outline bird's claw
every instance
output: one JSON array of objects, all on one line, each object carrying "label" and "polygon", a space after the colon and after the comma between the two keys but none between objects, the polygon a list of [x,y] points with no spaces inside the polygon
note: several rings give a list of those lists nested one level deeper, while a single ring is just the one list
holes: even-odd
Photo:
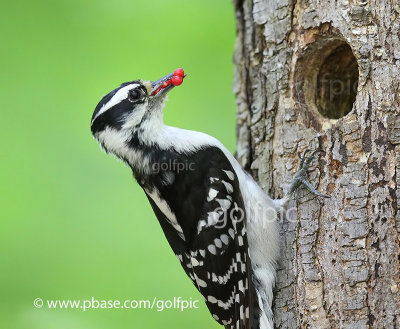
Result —
[{"label": "bird's claw", "polygon": [[307,172],[312,161],[316,153],[321,152],[320,150],[314,150],[311,154],[307,155],[310,151],[309,149],[306,149],[303,154],[300,158],[300,162],[298,171],[295,176],[289,190],[289,194],[293,194],[300,186],[300,185],[304,185],[310,192],[317,196],[325,198],[329,198],[329,196],[323,194],[316,190],[308,180],[307,176]]}]

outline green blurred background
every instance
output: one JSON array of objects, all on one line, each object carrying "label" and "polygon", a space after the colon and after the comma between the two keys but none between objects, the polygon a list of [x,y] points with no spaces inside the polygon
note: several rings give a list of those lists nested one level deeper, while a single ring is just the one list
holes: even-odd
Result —
[{"label": "green blurred background", "polygon": [[[231,88],[233,77],[232,56],[235,32],[233,7],[230,0],[177,1],[119,0],[84,1],[80,0],[56,1],[3,1],[0,13],[0,47],[2,62],[0,81],[1,126],[0,263],[0,328],[8,329],[85,328],[220,328],[210,316],[200,296],[184,273],[168,245],[143,193],[133,180],[130,170],[120,162],[102,152],[90,135],[90,119],[95,106],[102,96],[123,82],[138,78],[156,79],[182,66],[189,75],[183,85],[170,94],[165,113],[166,124],[205,132],[217,137],[233,152],[235,143],[235,106]],[[181,311],[121,310],[62,310],[34,309],[33,300],[38,297],[45,299],[87,299],[93,297],[100,299],[170,299],[176,296],[201,300],[199,310]]]}]

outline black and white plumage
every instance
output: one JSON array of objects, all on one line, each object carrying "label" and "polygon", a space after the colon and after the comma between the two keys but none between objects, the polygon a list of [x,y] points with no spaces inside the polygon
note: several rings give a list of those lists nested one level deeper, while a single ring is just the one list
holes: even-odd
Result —
[{"label": "black and white plumage", "polygon": [[[241,167],[227,149],[216,139],[203,133],[166,126],[163,122],[163,111],[165,96],[174,86],[169,86],[153,97],[154,92],[171,74],[155,82],[138,80],[125,83],[105,96],[96,107],[91,124],[92,133],[105,151],[118,157],[131,167],[137,181],[145,192],[168,241],[186,273],[202,295],[214,319],[227,328],[254,329],[273,329],[272,293],[275,277],[275,266],[279,253],[279,243],[276,216],[283,208],[289,196],[281,200],[271,200]],[[299,176],[291,189],[291,194],[304,178]]]}]

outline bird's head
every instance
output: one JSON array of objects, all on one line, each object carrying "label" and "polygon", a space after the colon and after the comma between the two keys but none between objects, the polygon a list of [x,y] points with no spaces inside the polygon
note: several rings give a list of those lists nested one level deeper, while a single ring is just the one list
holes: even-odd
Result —
[{"label": "bird's head", "polygon": [[92,117],[91,126],[91,130],[93,135],[100,143],[105,144],[102,135],[106,135],[110,133],[126,134],[142,130],[146,127],[153,127],[154,130],[163,123],[163,119],[162,112],[167,93],[172,90],[175,86],[181,84],[184,77],[183,70],[179,69],[174,72],[156,81],[151,81],[137,80],[125,83],[107,94],[101,100],[96,107]]}]

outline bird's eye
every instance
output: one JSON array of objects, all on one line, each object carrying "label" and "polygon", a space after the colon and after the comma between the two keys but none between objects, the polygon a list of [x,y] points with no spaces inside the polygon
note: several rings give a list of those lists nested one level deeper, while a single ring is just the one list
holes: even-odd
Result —
[{"label": "bird's eye", "polygon": [[130,90],[128,94],[128,98],[130,102],[134,102],[138,101],[141,97],[141,95],[140,91],[134,90]]}]

